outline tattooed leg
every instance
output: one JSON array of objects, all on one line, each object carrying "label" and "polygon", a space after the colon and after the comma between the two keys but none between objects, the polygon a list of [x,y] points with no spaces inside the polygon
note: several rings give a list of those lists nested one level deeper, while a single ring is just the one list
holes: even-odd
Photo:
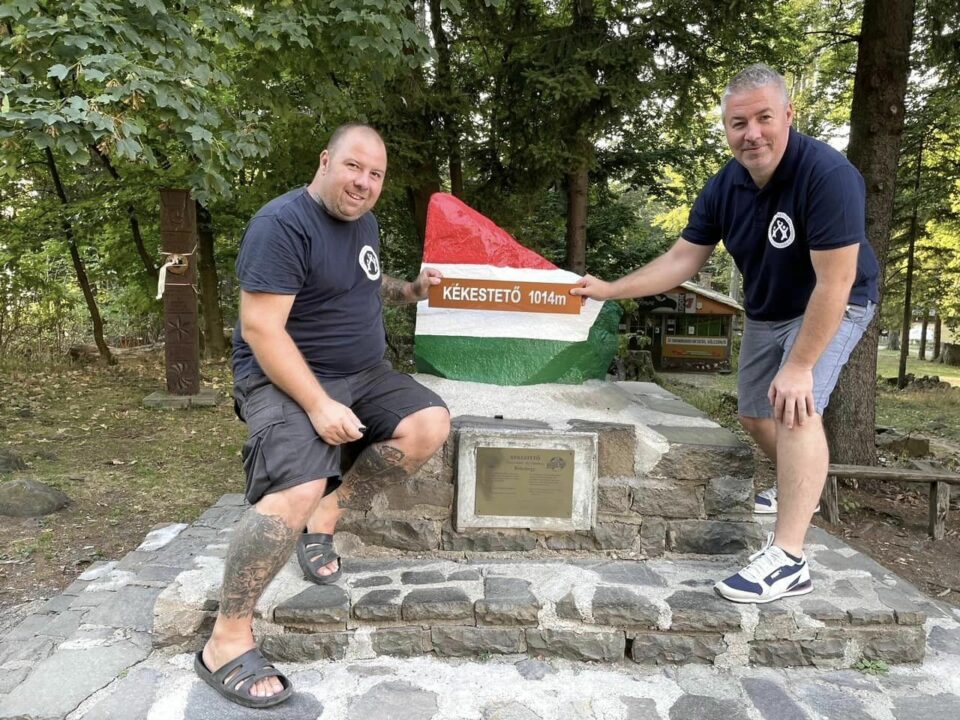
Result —
[{"label": "tattooed leg", "polygon": [[[256,604],[264,590],[292,554],[297,537],[322,494],[326,481],[319,480],[265,496],[255,507],[247,512],[236,527],[227,552],[219,613],[212,634],[203,651],[203,661],[207,668],[214,672],[227,662],[256,646],[252,631],[252,620]],[[255,696],[266,697],[282,692],[283,686],[277,678],[272,677],[257,682],[251,691]]]},{"label": "tattooed leg", "polygon": [[377,491],[390,483],[404,479],[411,471],[405,464],[406,456],[404,452],[388,442],[372,445],[364,450],[351,467],[343,476],[341,484],[335,492],[339,509],[349,509],[368,510]]},{"label": "tattooed leg", "polygon": [[266,586],[283,566],[293,551],[297,533],[278,517],[267,515],[252,510],[247,512],[235,530],[227,552],[221,596],[220,613],[227,618],[241,618],[252,617],[256,603]]},{"label": "tattooed leg", "polygon": [[[343,482],[337,491],[323,498],[308,522],[308,532],[333,533],[338,519],[348,509],[367,510],[377,492],[415,472],[442,446],[449,433],[449,414],[445,408],[431,407],[409,415],[397,426],[393,438],[366,448],[342,478]],[[322,575],[336,572],[337,565],[335,561],[319,570]]]}]

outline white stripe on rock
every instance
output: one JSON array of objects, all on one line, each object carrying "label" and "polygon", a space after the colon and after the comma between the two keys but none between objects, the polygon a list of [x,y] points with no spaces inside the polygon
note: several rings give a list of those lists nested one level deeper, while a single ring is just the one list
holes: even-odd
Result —
[{"label": "white stripe on rock", "polygon": [[[602,302],[588,299],[579,315],[497,311],[486,311],[428,307],[426,300],[418,303],[415,335],[534,339],[571,342],[584,342],[602,307]],[[426,262],[422,266],[437,269],[447,278],[487,279],[509,281],[567,283],[577,283],[581,277],[570,271],[559,269],[500,268],[489,265],[461,264],[441,264]],[[579,300],[571,295],[573,301]]]}]

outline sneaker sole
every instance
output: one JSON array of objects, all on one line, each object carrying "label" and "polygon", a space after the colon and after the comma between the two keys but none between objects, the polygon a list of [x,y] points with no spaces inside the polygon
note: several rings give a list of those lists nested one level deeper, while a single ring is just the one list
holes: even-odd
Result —
[{"label": "sneaker sole", "polygon": [[778,600],[787,597],[802,595],[812,592],[812,581],[808,581],[793,589],[767,598],[734,598],[724,595],[714,586],[714,591],[722,598],[729,601],[742,604],[764,604]]},{"label": "sneaker sole", "polygon": [[[765,508],[759,509],[755,507],[754,514],[761,515],[776,515],[778,511],[777,509],[773,509]],[[821,512],[820,511],[820,505],[814,510],[814,514]]]}]

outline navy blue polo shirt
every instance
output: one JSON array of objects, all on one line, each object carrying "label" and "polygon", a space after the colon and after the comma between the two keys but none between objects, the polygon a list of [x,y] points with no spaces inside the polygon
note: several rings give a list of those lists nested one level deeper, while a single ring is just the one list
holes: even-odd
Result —
[{"label": "navy blue polo shirt", "polygon": [[776,321],[793,319],[803,314],[817,280],[809,251],[834,249],[854,244],[860,244],[856,278],[849,299],[850,304],[866,305],[868,301],[878,302],[878,261],[865,233],[865,184],[859,172],[843,155],[825,143],[790,129],[786,151],[769,182],[759,190],[747,170],[734,158],[706,183],[690,213],[688,224],[680,236],[692,243],[711,246],[722,240],[743,275],[747,316],[753,320]]}]

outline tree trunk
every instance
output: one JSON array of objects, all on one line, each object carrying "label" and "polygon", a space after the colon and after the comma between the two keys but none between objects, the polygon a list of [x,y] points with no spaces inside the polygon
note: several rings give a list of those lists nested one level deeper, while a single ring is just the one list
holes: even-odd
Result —
[{"label": "tree trunk", "polygon": [[895,330],[891,329],[888,333],[887,345],[887,349],[895,351],[900,349],[900,329]]},{"label": "tree trunk", "polygon": [[915,248],[916,220],[917,212],[915,207],[911,222],[904,294],[901,339],[897,381],[897,387],[901,389],[906,386],[906,367],[910,344],[910,331],[912,327],[912,314],[911,301]]},{"label": "tree trunk", "polygon": [[440,190],[439,183],[431,181],[431,182],[415,187],[408,188],[408,196],[409,206],[415,222],[419,241],[422,249],[425,239],[425,232],[428,206],[429,200],[432,195]]},{"label": "tree trunk", "polygon": [[451,73],[449,41],[444,28],[441,4],[440,0],[430,0],[431,31],[434,39],[434,45],[437,51],[437,87],[446,99],[440,113],[443,126],[445,148],[448,158],[451,192],[456,197],[463,199],[463,174],[459,140],[459,130],[456,114],[448,108],[459,106],[454,101],[454,92]]},{"label": "tree trunk", "polygon": [[915,249],[918,230],[919,194],[921,179],[923,148],[922,137],[918,148],[914,187],[913,204],[909,229],[909,239],[903,310],[903,323],[897,385],[902,390],[906,385],[906,366],[909,353],[910,338],[909,336],[912,325],[912,288],[915,260]]},{"label": "tree trunk", "polygon": [[[589,180],[589,171],[595,150],[590,134],[588,119],[594,115],[588,104],[578,113],[574,113],[573,123],[569,137],[575,158],[565,174],[567,197],[565,268],[581,275],[586,272],[586,233]],[[597,51],[600,42],[594,0],[574,0],[571,5],[572,18],[569,30],[572,41],[583,51],[588,53]],[[595,79],[598,73],[594,64],[588,62],[587,67]]]},{"label": "tree trunk", "polygon": [[[146,272],[152,281],[152,285],[157,285],[159,270],[152,257],[146,249],[135,208],[132,204],[128,204],[126,208],[134,244]],[[120,182],[119,174],[112,164],[107,156],[103,154],[95,144],[91,144],[90,149],[99,159],[109,174],[115,181]]]},{"label": "tree trunk", "polygon": [[[848,157],[864,176],[867,190],[866,214],[867,236],[877,255],[880,266],[881,294],[893,215],[894,188],[904,119],[904,103],[915,12],[914,0],[865,0],[859,45],[850,122],[851,129]],[[847,464],[875,464],[875,424],[877,324],[874,320],[851,356],[831,400],[826,420],[832,461]]]},{"label": "tree trunk", "polygon": [[204,325],[204,339],[203,348],[205,357],[211,358],[222,357],[226,350],[223,327],[223,321],[219,299],[219,280],[216,266],[214,249],[215,241],[211,213],[202,203],[196,202],[199,259],[197,268],[200,285],[200,304]]},{"label": "tree trunk", "polygon": [[566,269],[581,275],[585,273],[586,265],[585,259],[588,186],[588,169],[585,165],[566,175],[567,193],[566,244]]},{"label": "tree trunk", "polygon": [[918,354],[919,360],[926,360],[926,349],[929,319],[929,314],[928,310],[924,309],[922,315],[921,333]]},{"label": "tree trunk", "polygon": [[[62,224],[74,269],[92,320],[94,339],[101,357],[107,364],[114,365],[116,361],[105,341],[103,334],[103,324],[92,288],[74,238],[72,227],[68,220],[63,219]],[[58,171],[53,153],[49,147],[45,149],[46,161],[58,196],[65,209],[68,204],[68,199]]]},{"label": "tree trunk", "polygon": [[960,366],[960,344],[944,343],[941,356],[941,362],[951,366]]},{"label": "tree trunk", "polygon": [[729,297],[739,304],[742,304],[743,297],[742,288],[742,278],[739,269],[735,263],[731,263],[731,270],[729,286]]},{"label": "tree trunk", "polygon": [[942,335],[941,318],[939,310],[935,310],[935,314],[933,343],[933,351],[931,359],[932,361],[936,361],[939,359],[941,351],[941,339]]}]

